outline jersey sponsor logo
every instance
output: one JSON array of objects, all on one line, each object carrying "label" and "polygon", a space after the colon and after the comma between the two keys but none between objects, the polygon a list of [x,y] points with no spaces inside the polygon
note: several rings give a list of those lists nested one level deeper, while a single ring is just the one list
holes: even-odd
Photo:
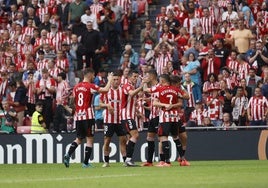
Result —
[{"label": "jersey sponsor logo", "polygon": [[179,116],[176,114],[165,114],[165,116],[164,114],[165,118],[177,118]]}]

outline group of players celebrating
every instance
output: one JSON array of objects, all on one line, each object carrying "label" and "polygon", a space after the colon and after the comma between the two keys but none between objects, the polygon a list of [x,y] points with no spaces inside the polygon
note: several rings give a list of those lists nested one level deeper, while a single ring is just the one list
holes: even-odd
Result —
[{"label": "group of players celebrating", "polygon": [[152,69],[147,72],[139,87],[135,87],[139,76],[138,71],[132,70],[129,73],[128,78],[126,83],[122,85],[120,75],[116,73],[112,73],[108,75],[108,81],[105,87],[100,87],[92,83],[93,81],[95,72],[91,69],[84,70],[84,79],[74,87],[73,94],[75,106],[74,115],[76,126],[77,137],[72,143],[68,151],[64,157],[64,165],[69,168],[71,157],[78,145],[82,143],[83,139],[86,138],[85,156],[82,168],[92,167],[89,161],[92,151],[93,141],[95,126],[94,110],[92,102],[95,92],[100,93],[100,107],[105,109],[104,118],[104,144],[103,148],[104,158],[104,162],[103,167],[110,167],[109,158],[110,150],[109,145],[114,132],[119,138],[120,151],[124,161],[124,166],[131,167],[137,166],[132,159],[136,143],[139,138],[139,134],[136,121],[137,105],[138,96],[144,95],[148,96],[149,101],[150,115],[147,136],[148,147],[147,154],[147,161],[140,166],[153,166],[153,158],[155,150],[155,141],[156,135],[158,135],[159,147],[159,163],[154,166],[167,167],[171,166],[170,159],[170,149],[168,137],[171,133],[179,155],[178,160],[181,166],[189,166],[190,164],[184,157],[186,146],[187,136],[181,120],[180,108],[182,107],[182,100],[189,98],[188,94],[180,87],[180,78],[176,76],[172,76],[165,74],[158,76],[156,71]]}]

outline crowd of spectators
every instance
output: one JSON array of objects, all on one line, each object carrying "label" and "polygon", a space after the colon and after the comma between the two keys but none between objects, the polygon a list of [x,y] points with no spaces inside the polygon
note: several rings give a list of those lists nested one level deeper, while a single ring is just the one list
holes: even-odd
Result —
[{"label": "crowd of spectators", "polygon": [[[227,127],[254,125],[266,125],[266,120],[268,116],[268,57],[268,6],[266,0],[171,0],[167,6],[163,6],[158,10],[159,14],[155,18],[149,15],[148,6],[158,1],[142,0],[112,0],[108,1],[90,0],[83,1],[79,0],[31,0],[27,1],[2,0],[0,4],[0,62],[1,66],[0,89],[0,98],[2,106],[2,116],[5,120],[10,115],[10,124],[19,127],[25,125],[34,112],[36,101],[42,101],[44,121],[47,129],[53,132],[65,132],[72,129],[70,120],[71,108],[68,100],[72,89],[82,76],[83,68],[92,67],[96,73],[95,83],[99,85],[105,84],[107,75],[103,69],[102,65],[111,59],[114,54],[122,54],[117,67],[122,73],[122,84],[126,82],[129,70],[137,68],[140,72],[139,84],[149,69],[155,69],[159,75],[164,74],[177,75],[181,77],[181,87],[188,92],[190,99],[184,100],[181,112],[184,122],[188,126],[222,126]],[[140,14],[144,14],[148,18],[140,32],[141,49],[135,51],[132,45],[131,31],[135,22]],[[137,120],[141,131],[148,117],[146,96],[141,93],[139,97]],[[127,43],[122,51],[121,45]],[[3,120],[2,125],[7,123]]]}]

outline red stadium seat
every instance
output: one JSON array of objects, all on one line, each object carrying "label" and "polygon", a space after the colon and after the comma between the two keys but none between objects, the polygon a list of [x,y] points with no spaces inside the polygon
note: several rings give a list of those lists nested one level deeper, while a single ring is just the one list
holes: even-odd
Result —
[{"label": "red stadium seat", "polygon": [[31,133],[31,126],[19,126],[21,127],[17,127],[17,133],[20,134],[24,134]]}]

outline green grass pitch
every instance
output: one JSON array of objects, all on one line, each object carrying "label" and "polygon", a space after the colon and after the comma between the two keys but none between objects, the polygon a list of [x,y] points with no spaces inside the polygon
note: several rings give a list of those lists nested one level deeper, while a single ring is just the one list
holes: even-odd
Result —
[{"label": "green grass pitch", "polygon": [[80,188],[84,187],[95,188],[127,188],[131,187],[138,188],[176,188],[225,188],[268,188],[268,161],[249,160],[249,161],[244,160],[242,161],[192,161],[190,167],[181,167],[175,162],[172,163],[172,167],[123,167],[121,163],[112,163],[110,168],[101,168],[102,163],[94,164],[94,168],[81,169],[81,164],[71,164],[69,169],[62,164],[24,164],[0,165],[0,188],[12,187],[27,188],[33,187],[38,188],[64,187],[65,188]]}]

